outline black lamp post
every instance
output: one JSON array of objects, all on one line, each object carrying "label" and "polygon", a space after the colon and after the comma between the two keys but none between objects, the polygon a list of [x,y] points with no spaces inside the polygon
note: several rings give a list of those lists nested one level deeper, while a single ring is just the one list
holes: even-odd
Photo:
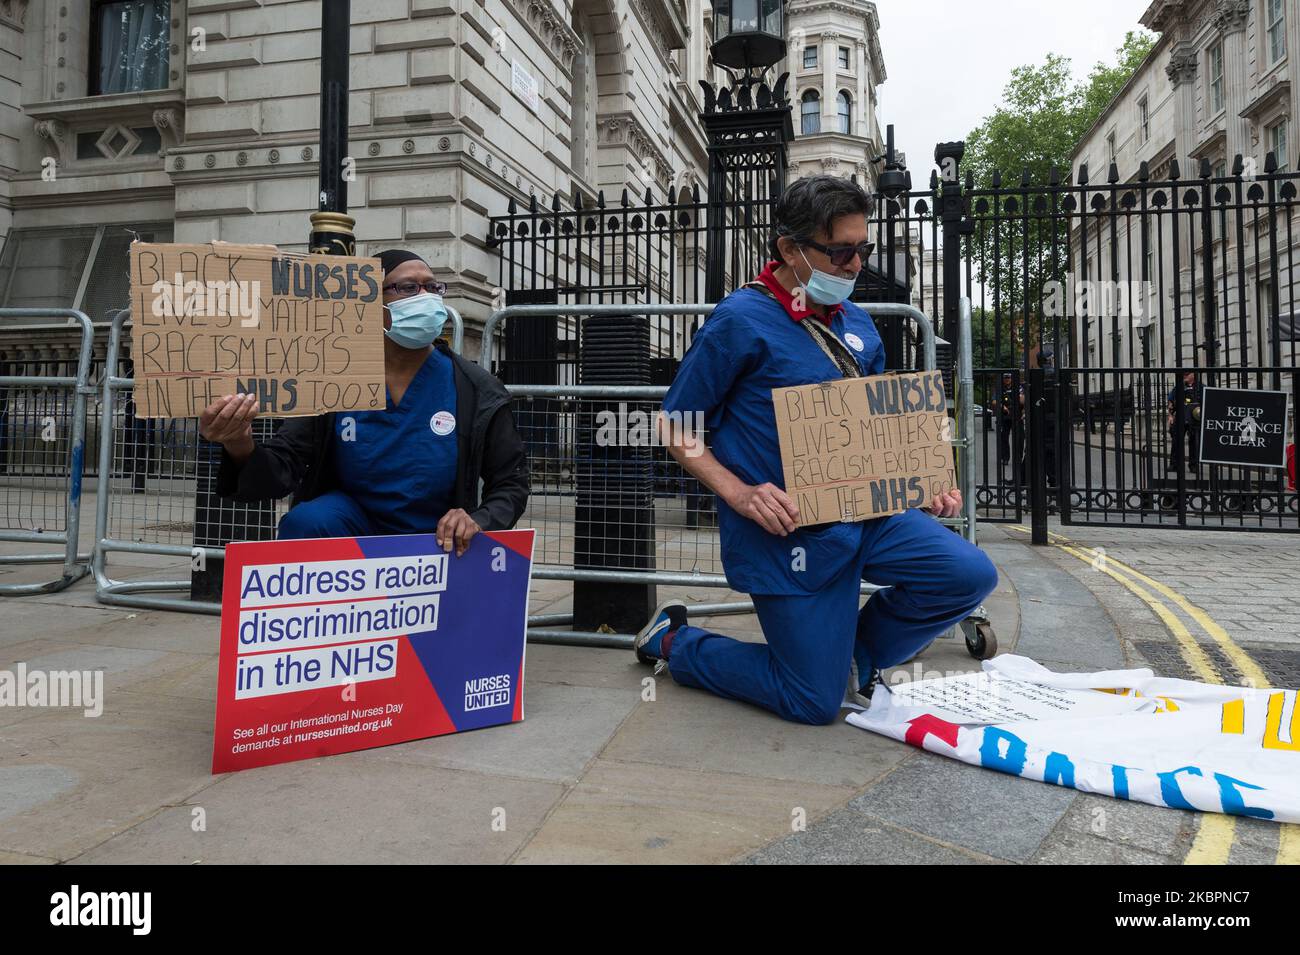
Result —
[{"label": "black lamp post", "polygon": [[[349,256],[355,254],[354,218],[347,214],[347,184],[345,162],[348,149],[348,121],[350,0],[324,0],[321,5],[321,88],[318,210],[311,214],[309,250],[314,253]],[[219,498],[214,491],[220,453],[214,445],[201,444],[196,469],[194,546],[223,546],[232,540],[273,540],[277,518],[272,507],[231,502]],[[220,601],[225,561],[213,558],[191,572],[191,599]],[[268,438],[277,424],[265,418],[256,425],[259,439]]]},{"label": "black lamp post", "polygon": [[321,71],[319,178],[318,211],[311,215],[310,252],[350,256],[355,254],[354,218],[348,215],[347,181],[344,168],[348,150],[348,121],[350,21],[350,0],[326,0],[322,2],[321,25]]},{"label": "black lamp post", "polygon": [[712,58],[716,64],[748,72],[755,70],[762,71],[778,63],[786,54],[784,22],[784,0],[714,0],[714,41],[711,48]]},{"label": "black lamp post", "polygon": [[[701,119],[708,138],[709,164],[705,299],[717,303],[725,293],[726,264],[745,275],[732,275],[733,283],[745,282],[760,270],[763,242],[745,242],[749,234],[762,234],[769,225],[768,213],[784,188],[786,175],[786,148],[794,133],[784,74],[771,87],[762,77],[786,55],[784,0],[714,0],[714,40],[711,49],[713,63],[729,70],[743,71],[743,76],[732,75],[732,86],[720,89],[703,80],[705,104]],[[758,256],[756,261],[745,261],[745,255]],[[729,256],[728,246],[739,254]]]}]

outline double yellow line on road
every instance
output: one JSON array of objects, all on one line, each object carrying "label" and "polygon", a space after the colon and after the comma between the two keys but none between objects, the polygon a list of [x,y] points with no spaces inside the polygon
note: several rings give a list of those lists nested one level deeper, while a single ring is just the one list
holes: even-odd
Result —
[{"label": "double yellow line on road", "polygon": [[[1268,678],[1256,661],[1205,611],[1165,584],[1115,559],[1105,552],[1076,543],[1061,535],[1049,532],[1049,543],[1115,580],[1145,603],[1159,618],[1174,637],[1189,668],[1204,682],[1223,685],[1224,679],[1201,645],[1163,597],[1193,620],[1218,646],[1251,688],[1268,688]],[[1236,829],[1236,816],[1203,812],[1200,827],[1183,864],[1222,864],[1227,862]],[[1300,826],[1284,823],[1280,827],[1277,863],[1300,864]],[[1022,525],[1012,525],[1012,529],[1030,534],[1030,529]]]}]

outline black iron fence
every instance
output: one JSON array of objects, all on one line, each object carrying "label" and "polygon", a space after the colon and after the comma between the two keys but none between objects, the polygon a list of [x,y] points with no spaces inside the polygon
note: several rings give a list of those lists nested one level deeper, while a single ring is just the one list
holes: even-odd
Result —
[{"label": "black iron fence", "polygon": [[[1295,492],[1285,469],[1203,464],[1192,451],[1189,425],[1171,425],[1169,396],[1190,372],[1203,384],[1292,393],[1300,363],[1298,174],[1267,155],[1261,172],[1239,157],[1216,174],[1207,160],[1188,178],[1176,160],[1141,166],[1125,181],[1113,163],[1102,181],[1093,182],[1086,167],[1037,182],[1028,174],[980,183],[960,170],[961,144],[941,144],[936,153],[945,175],[932,174],[927,187],[878,195],[872,232],[877,247],[860,276],[855,300],[910,301],[935,318],[941,337],[953,341],[958,296],[971,298],[979,428],[977,497],[982,520],[1019,521],[1056,511],[1064,522],[1300,530]],[[553,198],[548,210],[535,203],[492,220],[490,241],[501,250],[500,284],[509,303],[685,303],[705,300],[710,242],[726,242],[724,293],[753,278],[766,261],[774,185],[711,204],[695,188],[658,200],[648,191],[640,202]],[[519,323],[499,343],[499,370],[508,381],[534,384],[581,383],[582,322],[551,318]],[[650,381],[668,384],[699,320],[650,320]],[[880,321],[891,368],[915,364],[910,330]],[[1292,442],[1294,399],[1285,428]]]},{"label": "black iron fence", "polygon": [[[545,208],[534,198],[524,210],[512,202],[506,215],[492,218],[488,243],[499,251],[498,284],[505,304],[622,305],[655,304],[699,303],[706,300],[707,244],[710,239],[727,243],[725,282],[727,292],[758,274],[765,261],[765,242],[773,199],[769,193],[755,199],[743,193],[714,207],[715,225],[710,229],[710,208],[696,185],[659,198],[648,188],[635,204],[626,189],[615,203],[599,193],[593,200],[576,193],[569,201],[556,194]],[[515,318],[505,326],[495,350],[503,379],[512,384],[580,384],[584,321],[578,318]],[[653,384],[668,384],[698,322],[667,315],[650,323],[649,359]]]}]

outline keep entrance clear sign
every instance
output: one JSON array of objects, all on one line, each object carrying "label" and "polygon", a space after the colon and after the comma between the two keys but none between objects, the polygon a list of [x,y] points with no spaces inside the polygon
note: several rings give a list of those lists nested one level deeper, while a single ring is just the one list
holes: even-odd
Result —
[{"label": "keep entrance clear sign", "polygon": [[923,506],[955,486],[951,440],[952,436],[940,371],[835,380],[819,384],[772,390],[786,490],[800,511],[800,526],[869,519]]},{"label": "keep entrance clear sign", "polygon": [[1286,435],[1289,392],[1208,387],[1204,389],[1201,423],[1201,458],[1203,462],[1242,466],[1284,468],[1285,464]]}]

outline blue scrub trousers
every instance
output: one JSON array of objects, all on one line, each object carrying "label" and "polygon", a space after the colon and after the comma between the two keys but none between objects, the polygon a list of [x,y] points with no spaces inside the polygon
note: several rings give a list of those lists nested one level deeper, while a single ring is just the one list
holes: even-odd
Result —
[{"label": "blue scrub trousers", "polygon": [[[818,593],[803,595],[751,595],[767,644],[743,642],[690,625],[680,628],[671,644],[668,668],[676,682],[765,707],[790,721],[823,725],[835,720],[841,708],[851,659],[857,659],[860,677],[864,682],[872,667],[883,668],[905,662],[977,607],[997,584],[997,569],[983,552],[926,514],[913,510],[863,523],[862,545],[856,557]],[[883,587],[859,611],[859,584],[865,580]]]},{"label": "blue scrub trousers", "polygon": [[353,498],[340,491],[331,491],[291,508],[281,520],[276,539],[303,539],[371,536],[383,533]]}]

